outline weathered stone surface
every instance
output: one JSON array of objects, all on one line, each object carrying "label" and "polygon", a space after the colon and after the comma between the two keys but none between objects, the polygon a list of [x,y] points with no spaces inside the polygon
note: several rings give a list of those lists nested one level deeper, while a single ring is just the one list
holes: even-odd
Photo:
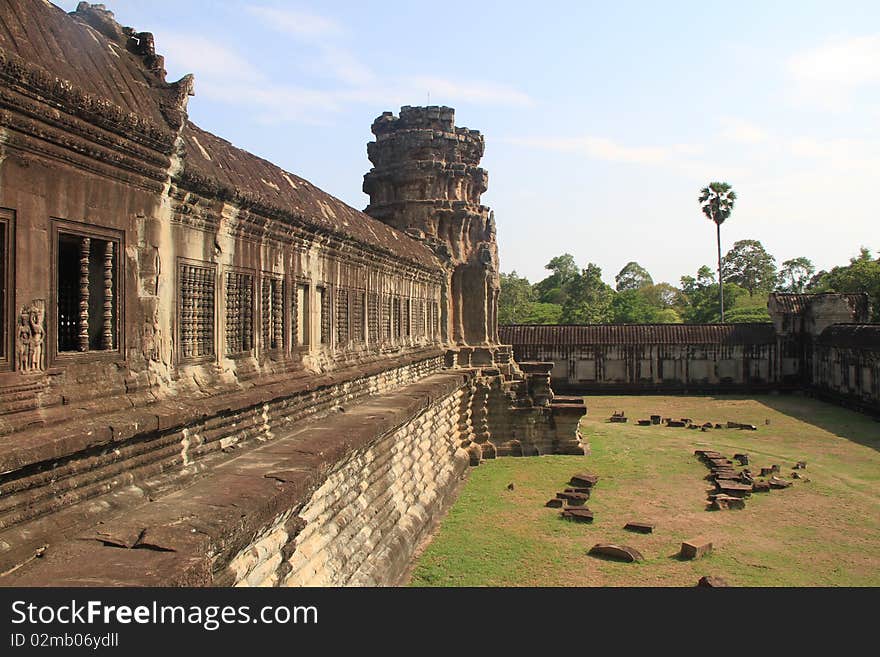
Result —
[{"label": "weathered stone surface", "polygon": [[671,420],[665,425],[668,427],[673,427],[678,428],[687,426],[686,422]]},{"label": "weathered stone surface", "polygon": [[661,416],[659,415],[651,415],[650,418],[651,424],[657,425],[661,424]]},{"label": "weathered stone surface", "polygon": [[584,505],[589,499],[589,494],[568,492],[558,492],[556,495],[557,498],[564,500],[571,505]]},{"label": "weathered stone surface", "polygon": [[771,488],[778,489],[782,489],[790,487],[793,483],[791,482],[774,476],[769,479],[769,484]]},{"label": "weathered stone surface", "polygon": [[628,522],[624,527],[625,530],[631,531],[644,534],[654,533],[653,532],[655,525],[652,523],[634,521],[632,522]]},{"label": "weathered stone surface", "polygon": [[644,561],[643,555],[636,549],[628,546],[608,543],[597,543],[589,550],[588,554],[620,561],[629,562],[639,562]]},{"label": "weathered stone surface", "polygon": [[561,513],[561,518],[575,522],[592,523],[594,518],[592,511],[585,507],[566,507]]},{"label": "weathered stone surface", "polygon": [[807,465],[808,464],[804,461],[799,461],[793,466],[794,468],[795,469],[806,469]]},{"label": "weathered stone surface", "polygon": [[698,587],[728,587],[729,585],[726,580],[720,577],[716,576],[704,576],[700,578],[697,584]]},{"label": "weathered stone surface", "polygon": [[570,480],[571,485],[577,487],[582,487],[591,488],[597,484],[599,479],[598,475],[587,473],[578,473],[580,474],[573,475]]},{"label": "weathered stone surface", "polygon": [[749,465],[749,455],[744,453],[739,453],[734,455],[734,460],[738,461],[741,466]]},{"label": "weathered stone surface", "polygon": [[688,559],[697,559],[707,555],[711,552],[713,547],[712,542],[704,538],[694,538],[686,541],[682,542],[680,553],[681,558]]},{"label": "weathered stone surface", "polygon": [[551,508],[559,508],[563,507],[564,501],[562,498],[553,498],[548,500],[545,506]]},{"label": "weathered stone surface", "polygon": [[720,494],[711,495],[711,502],[710,506],[711,510],[737,510],[745,508],[745,500],[740,497],[721,493]]},{"label": "weathered stone surface", "polygon": [[727,495],[737,497],[746,497],[752,492],[753,486],[749,484],[740,483],[736,481],[721,479],[723,480],[717,480],[716,485],[719,491]]},{"label": "weathered stone surface", "polygon": [[587,495],[588,497],[591,493],[592,489],[589,487],[568,487],[564,489],[564,492],[571,493],[578,493]]},{"label": "weathered stone surface", "polygon": [[770,492],[771,486],[769,482],[765,481],[755,481],[753,484],[753,492],[759,492],[763,493],[766,492]]},{"label": "weathered stone surface", "polygon": [[651,426],[652,424],[651,420],[649,419],[641,419],[637,420],[637,425],[640,426]]}]

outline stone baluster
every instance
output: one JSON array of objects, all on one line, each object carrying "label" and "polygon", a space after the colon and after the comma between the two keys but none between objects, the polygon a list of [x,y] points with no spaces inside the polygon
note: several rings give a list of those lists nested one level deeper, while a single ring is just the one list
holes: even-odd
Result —
[{"label": "stone baluster", "polygon": [[89,347],[89,270],[90,238],[84,236],[80,243],[80,288],[79,305],[80,315],[78,341],[80,351],[88,351]]},{"label": "stone baluster", "polygon": [[112,241],[107,241],[106,245],[104,263],[104,296],[102,342],[102,348],[106,350],[114,350],[113,304],[114,293],[113,286],[113,262],[114,250]]},{"label": "stone baluster", "polygon": [[273,320],[274,342],[276,348],[282,348],[283,344],[283,328],[284,322],[282,321],[283,313],[282,281],[274,281],[272,288],[272,308]]}]

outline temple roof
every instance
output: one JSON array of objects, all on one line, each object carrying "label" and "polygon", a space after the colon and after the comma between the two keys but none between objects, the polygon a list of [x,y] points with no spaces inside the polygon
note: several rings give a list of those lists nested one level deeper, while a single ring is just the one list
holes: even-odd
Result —
[{"label": "temple roof", "polygon": [[591,325],[511,325],[498,327],[501,343],[514,345],[559,346],[594,345],[703,344],[734,345],[771,344],[776,340],[773,323],[739,323],[735,324],[652,324],[630,325],[597,324]]},{"label": "temple roof", "polygon": [[769,295],[769,303],[775,303],[780,312],[792,314],[802,314],[814,301],[825,298],[840,298],[845,299],[857,316],[867,318],[868,310],[868,297],[866,293],[788,293],[774,292]]},{"label": "temple roof", "polygon": [[203,130],[188,121],[181,132],[185,143],[184,168],[180,183],[185,187],[195,182],[214,184],[214,194],[239,200],[247,204],[255,202],[267,208],[273,208],[297,217],[315,229],[340,233],[394,254],[430,267],[437,267],[438,263],[429,249],[420,242],[355,209],[296,175],[288,172],[267,161],[235,146],[223,139]]},{"label": "temple roof", "polygon": [[184,168],[177,176],[178,183],[243,204],[278,219],[293,218],[319,231],[348,237],[389,254],[435,270],[440,265],[430,249],[422,243],[353,208],[302,179],[186,121],[185,108],[191,80],[186,78],[176,83],[165,82],[164,58],[154,52],[152,35],[119,25],[105,7],[82,2],[71,15],[46,0],[1,0],[0,5],[0,58],[19,72],[19,80],[34,80],[61,92],[46,101],[72,112],[74,108],[64,105],[72,99],[92,98],[88,106],[108,115],[138,117],[135,125],[148,127],[154,136],[161,133],[169,153],[174,134],[180,127],[184,145]]},{"label": "temple roof", "polygon": [[105,22],[101,31],[84,21],[83,16],[88,15],[100,26],[98,19],[103,16],[100,12],[82,13],[78,18],[45,0],[3,0],[0,4],[0,48],[11,54],[19,57],[29,65],[41,68],[62,81],[66,81],[81,92],[105,99],[124,110],[148,119],[160,126],[167,124],[161,110],[161,103],[172,93],[171,86],[164,79],[164,71],[149,68],[142,56],[129,51],[126,46],[129,37],[118,24]]},{"label": "temple roof", "polygon": [[880,351],[880,324],[834,324],[825,329],[819,336],[819,343],[827,345],[848,348],[859,348]]}]

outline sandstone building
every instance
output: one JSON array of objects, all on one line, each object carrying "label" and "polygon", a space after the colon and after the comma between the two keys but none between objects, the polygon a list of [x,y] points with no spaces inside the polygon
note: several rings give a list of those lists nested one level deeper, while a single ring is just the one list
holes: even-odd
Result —
[{"label": "sandstone building", "polygon": [[575,392],[665,393],[670,392],[706,393],[785,390],[801,390],[866,411],[880,413],[880,325],[867,323],[870,314],[867,294],[798,294],[772,293],[767,305],[772,323],[689,325],[661,324],[654,325],[504,326],[500,328],[501,340],[513,346],[515,359],[553,362],[550,381],[554,389]]},{"label": "sandstone building", "polygon": [[376,118],[363,189],[371,198],[365,213],[357,211],[304,180],[197,127],[187,117],[187,104],[197,87],[191,76],[169,83],[151,34],[120,26],[104,7],[83,2],[70,15],[43,0],[5,0],[0,6],[0,574],[1,585],[391,585],[400,579],[418,542],[442,513],[465,469],[493,456],[584,452],[577,425],[585,410],[581,398],[554,395],[549,382],[636,391],[808,385],[843,398],[877,404],[877,328],[863,323],[858,299],[778,299],[777,325],[685,327],[508,327],[498,335],[499,266],[494,215],[480,200],[489,180],[479,165],[485,143],[480,132],[455,126],[453,109],[409,106]]},{"label": "sandstone building", "polygon": [[478,132],[455,127],[451,108],[409,108],[377,118],[369,154],[376,167],[364,178],[373,217],[351,208],[308,182],[197,127],[187,117],[187,103],[196,86],[191,75],[170,83],[151,34],[120,26],[105,7],[82,2],[71,15],[42,0],[7,0],[0,5],[0,276],[0,584],[141,585],[170,584],[383,584],[396,582],[433,518],[439,516],[467,465],[498,454],[583,453],[575,427],[584,410],[582,401],[553,398],[543,366],[521,370],[497,337],[498,258],[492,213],[479,203],[488,178],[479,166],[484,140]]}]

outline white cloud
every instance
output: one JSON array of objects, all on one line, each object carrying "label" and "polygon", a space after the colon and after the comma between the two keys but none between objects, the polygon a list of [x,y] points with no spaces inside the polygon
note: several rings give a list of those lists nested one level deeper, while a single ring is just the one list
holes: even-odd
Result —
[{"label": "white cloud", "polygon": [[413,88],[424,90],[420,97],[426,93],[430,93],[434,103],[461,101],[479,104],[514,106],[531,106],[535,104],[533,99],[523,92],[507,85],[483,81],[455,81],[435,77],[421,76],[407,79],[408,84]]},{"label": "white cloud", "polygon": [[162,31],[157,38],[157,50],[165,56],[167,67],[195,74],[197,81],[202,77],[221,77],[231,81],[252,80],[261,76],[258,70],[236,52],[223,45],[201,35],[166,31]]},{"label": "white cloud", "polygon": [[529,106],[535,103],[525,92],[505,84],[473,80],[452,80],[439,76],[399,77],[380,77],[344,44],[346,29],[332,19],[306,12],[252,5],[246,10],[272,29],[283,33],[299,44],[296,56],[291,58],[306,75],[301,83],[287,82],[276,76],[271,77],[232,47],[203,35],[164,31],[157,35],[158,50],[166,55],[166,66],[178,76],[188,72],[195,73],[195,96],[249,109],[256,120],[271,123],[291,121],[326,124],[334,114],[353,104],[387,105],[419,103],[429,92],[433,103],[463,103],[516,107]]},{"label": "white cloud", "polygon": [[833,39],[817,47],[797,53],[787,60],[787,70],[794,84],[795,98],[833,110],[847,109],[852,104],[854,92],[859,88],[880,83],[880,34]]},{"label": "white cloud", "polygon": [[335,20],[302,10],[251,5],[246,7],[246,11],[262,20],[266,25],[276,30],[300,39],[314,39],[338,36],[344,34],[345,30]]},{"label": "white cloud", "polygon": [[627,146],[604,137],[589,136],[566,137],[534,137],[512,138],[505,140],[509,143],[545,150],[583,154],[593,158],[615,162],[646,164],[662,164],[698,153],[702,150],[699,146],[688,144],[677,144],[662,147],[650,146]]},{"label": "white cloud", "polygon": [[738,143],[753,144],[763,143],[769,140],[769,135],[763,130],[757,126],[747,121],[731,117],[722,117],[721,121],[722,125],[722,130],[721,135],[724,139]]}]

